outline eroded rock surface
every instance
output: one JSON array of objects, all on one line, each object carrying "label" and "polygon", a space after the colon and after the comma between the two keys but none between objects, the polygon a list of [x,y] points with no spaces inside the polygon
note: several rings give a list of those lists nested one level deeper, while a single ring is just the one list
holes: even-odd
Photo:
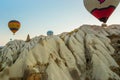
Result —
[{"label": "eroded rock surface", "polygon": [[29,41],[16,40],[9,42],[1,49],[0,50],[0,80],[120,80],[120,29],[120,25],[112,25],[105,28],[99,26],[93,25],[83,25],[81,27],[70,32],[63,33],[59,35],[47,36],[39,36],[29,40]]}]

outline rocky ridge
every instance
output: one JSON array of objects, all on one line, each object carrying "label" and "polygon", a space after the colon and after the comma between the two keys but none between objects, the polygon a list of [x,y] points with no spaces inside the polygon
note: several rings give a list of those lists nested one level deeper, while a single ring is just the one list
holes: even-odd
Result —
[{"label": "rocky ridge", "polygon": [[0,80],[120,80],[120,51],[120,25],[111,25],[104,28],[100,26],[92,25],[83,25],[81,27],[70,32],[63,33],[59,35],[47,36],[40,36],[33,38],[32,39],[28,41],[16,40],[8,42],[0,51]]}]

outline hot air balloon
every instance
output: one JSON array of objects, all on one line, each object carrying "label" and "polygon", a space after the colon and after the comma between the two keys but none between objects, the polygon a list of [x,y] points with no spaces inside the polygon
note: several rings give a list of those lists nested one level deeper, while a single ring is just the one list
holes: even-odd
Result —
[{"label": "hot air balloon", "polygon": [[120,1],[120,0],[84,0],[84,5],[88,11],[100,21],[104,23],[106,23],[108,19],[113,12],[116,8],[118,5]]},{"label": "hot air balloon", "polygon": [[10,22],[9,20],[8,26],[10,30],[11,30],[14,35],[15,35],[15,33],[19,30],[20,26],[20,22],[16,20],[11,20]]},{"label": "hot air balloon", "polygon": [[49,30],[48,32],[47,30],[47,35],[49,36],[53,35],[53,31]]}]

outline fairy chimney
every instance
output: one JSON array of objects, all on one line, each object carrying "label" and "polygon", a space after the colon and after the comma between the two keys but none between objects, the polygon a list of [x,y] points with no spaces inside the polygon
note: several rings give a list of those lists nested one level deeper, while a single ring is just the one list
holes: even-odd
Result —
[{"label": "fairy chimney", "polygon": [[28,33],[26,40],[26,42],[29,42],[30,41],[30,37]]}]

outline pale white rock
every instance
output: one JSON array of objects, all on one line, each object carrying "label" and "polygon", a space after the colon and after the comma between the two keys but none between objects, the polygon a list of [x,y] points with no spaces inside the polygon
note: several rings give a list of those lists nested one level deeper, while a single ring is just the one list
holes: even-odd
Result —
[{"label": "pale white rock", "polygon": [[[105,64],[109,67],[110,66],[114,66],[118,67],[118,66],[114,60],[110,55],[110,51],[108,51],[104,44],[97,38],[96,37],[96,36],[91,34],[87,34],[86,37],[86,44],[88,48],[89,46],[89,51],[93,53],[90,54],[95,54],[92,52],[99,51],[101,56],[102,54],[103,56],[101,58],[105,57],[104,60],[102,58],[103,62],[108,62]],[[99,52],[95,53],[96,54]],[[107,45],[106,44],[106,46],[107,46]],[[105,59],[106,59],[106,60],[105,61]]]},{"label": "pale white rock", "polygon": [[98,58],[96,54],[93,54],[92,59],[93,64],[93,68],[92,72],[93,70],[92,76],[93,74],[92,79],[93,80],[109,80],[110,77],[112,80],[112,78],[116,80],[120,80],[120,77],[110,70],[109,67],[108,67],[101,61],[102,60]]},{"label": "pale white rock", "polygon": [[[48,67],[46,71],[48,74],[48,80],[56,80],[57,77],[57,80],[72,80],[72,77],[71,79],[70,74],[66,74],[66,72],[61,69],[61,68],[52,60],[51,59]],[[51,72],[52,72],[52,73],[51,74]],[[62,77],[61,78],[61,76],[62,76]]]},{"label": "pale white rock", "polygon": [[[0,71],[1,69],[0,76],[0,80],[8,80],[11,78],[20,78],[29,77],[30,74],[32,74],[36,73],[41,75],[42,73],[46,74],[47,78],[47,80],[85,80],[89,77],[89,80],[107,80],[111,78],[111,79],[120,80],[120,76],[110,69],[110,67],[114,67],[118,68],[119,66],[118,65],[111,55],[115,54],[115,49],[114,49],[111,44],[111,40],[106,36],[109,36],[113,34],[115,34],[119,35],[120,33],[120,26],[118,25],[112,25],[106,28],[94,25],[84,25],[79,28],[74,30],[71,32],[66,32],[58,35],[48,36],[43,36],[43,35],[33,38],[28,42],[27,42],[20,40],[16,40],[8,42],[1,50],[0,48]],[[32,73],[26,74],[25,74],[27,70]]]}]

